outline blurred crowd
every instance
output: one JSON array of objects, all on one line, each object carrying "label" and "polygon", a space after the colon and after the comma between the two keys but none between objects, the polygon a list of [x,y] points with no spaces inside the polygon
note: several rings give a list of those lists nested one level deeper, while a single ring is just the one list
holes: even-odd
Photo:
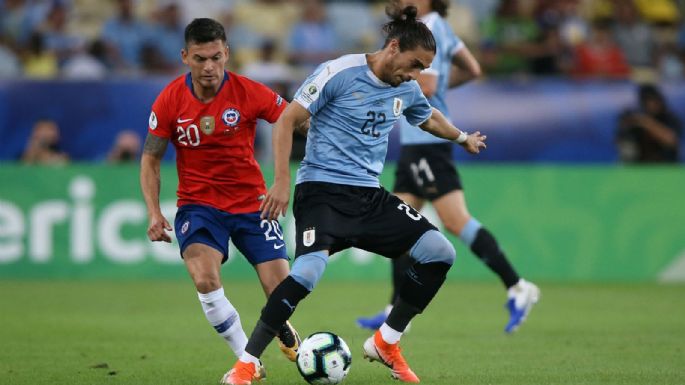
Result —
[{"label": "blurred crowd", "polygon": [[[292,86],[297,84],[321,62],[348,52],[372,52],[381,46],[380,26],[388,19],[384,12],[386,1],[260,0],[0,0],[0,79],[80,79],[93,80],[116,77],[172,76],[185,72],[180,56],[185,26],[195,17],[211,17],[222,22],[228,33],[231,69],[269,85],[282,95],[290,95]],[[487,77],[561,76],[571,78],[629,79],[638,82],[668,82],[685,78],[685,0],[451,0],[448,19],[454,30],[476,55]],[[640,105],[626,111],[618,120],[616,141],[620,157],[625,162],[653,161],[669,162],[678,160],[677,147],[682,128],[657,88],[639,90]],[[65,163],[70,159],[59,147],[59,129],[54,121],[38,120],[21,159],[27,163]],[[116,163],[138,159],[141,139],[134,131],[123,130],[104,160]],[[264,154],[270,154],[266,140],[261,146]]]},{"label": "blurred crowd", "polygon": [[[61,78],[98,79],[107,76],[173,75],[182,72],[179,52],[183,45],[184,26],[195,17],[211,17],[221,21],[228,31],[232,68],[270,84],[300,79],[320,62],[347,52],[373,51],[380,46],[379,26],[385,21],[384,1],[247,0],[0,0],[0,78]],[[484,67],[486,76],[556,75],[579,77],[680,79],[685,76],[685,28],[683,22],[685,0],[453,0],[448,18],[455,31],[476,54]]]}]

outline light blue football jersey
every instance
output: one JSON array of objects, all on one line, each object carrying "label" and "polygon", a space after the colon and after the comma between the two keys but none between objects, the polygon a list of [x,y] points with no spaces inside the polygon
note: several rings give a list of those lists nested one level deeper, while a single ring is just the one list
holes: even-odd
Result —
[{"label": "light blue football jersey", "polygon": [[[429,99],[429,103],[444,114],[449,120],[449,113],[445,99],[445,95],[448,88],[450,69],[452,58],[456,53],[464,47],[464,43],[455,34],[445,19],[440,16],[437,12],[431,12],[421,19],[432,32],[437,46],[435,57],[430,67],[423,72],[438,75],[437,89],[433,96]],[[437,143],[444,143],[449,141],[434,136],[422,130],[418,129],[405,119],[400,119],[400,137],[402,145]]]},{"label": "light blue football jersey", "polygon": [[298,170],[296,183],[316,181],[367,187],[379,187],[378,177],[382,172],[387,150],[389,133],[398,119],[403,115],[412,125],[419,125],[431,117],[432,109],[416,81],[406,82],[394,87],[378,79],[368,66],[365,54],[353,54],[323,63],[305,81],[295,94],[294,101],[306,108],[311,114],[310,127],[307,138],[305,156]]}]

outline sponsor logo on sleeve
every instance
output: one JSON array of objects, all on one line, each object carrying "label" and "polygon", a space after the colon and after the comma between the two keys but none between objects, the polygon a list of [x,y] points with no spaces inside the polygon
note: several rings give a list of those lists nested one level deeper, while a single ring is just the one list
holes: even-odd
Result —
[{"label": "sponsor logo on sleeve", "polygon": [[151,130],[155,130],[157,128],[158,122],[156,115],[154,111],[151,111],[151,113],[149,117],[149,127]]},{"label": "sponsor logo on sleeve", "polygon": [[276,101],[276,105],[280,107],[281,106],[283,102],[283,98],[279,95],[277,95]]}]

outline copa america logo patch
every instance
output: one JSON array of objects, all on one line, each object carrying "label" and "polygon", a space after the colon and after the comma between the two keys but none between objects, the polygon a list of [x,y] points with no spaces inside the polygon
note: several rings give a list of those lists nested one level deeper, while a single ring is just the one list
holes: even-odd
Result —
[{"label": "copa america logo patch", "polygon": [[181,229],[181,233],[184,234],[188,231],[189,227],[189,221],[185,221],[182,226]]},{"label": "copa america logo patch", "polygon": [[158,121],[156,115],[154,111],[152,111],[149,117],[149,126],[151,130],[155,130],[157,127]]},{"label": "copa america logo patch", "polygon": [[234,108],[230,108],[226,110],[225,110],[222,115],[222,120],[226,126],[234,127],[239,123],[240,119],[240,114],[238,110]]}]

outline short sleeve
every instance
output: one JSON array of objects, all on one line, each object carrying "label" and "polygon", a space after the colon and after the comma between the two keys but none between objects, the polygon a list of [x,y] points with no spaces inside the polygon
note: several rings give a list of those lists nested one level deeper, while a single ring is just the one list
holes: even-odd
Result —
[{"label": "short sleeve", "polygon": [[172,125],[171,127],[172,118],[169,112],[170,110],[167,104],[168,94],[167,90],[163,90],[153,104],[148,123],[148,132],[153,135],[165,138],[170,138],[172,131]]},{"label": "short sleeve", "polygon": [[465,44],[448,26],[449,36],[449,47],[448,45],[449,53],[449,57],[451,58],[464,48],[465,48]]},{"label": "short sleeve", "polygon": [[259,102],[257,117],[271,123],[276,122],[285,108],[287,104],[283,98],[267,86],[257,82],[256,91],[258,94],[256,99],[260,101]]},{"label": "short sleeve", "polygon": [[403,113],[410,124],[414,126],[419,126],[428,120],[432,114],[432,108],[428,101],[421,91],[420,87],[416,81],[412,81],[411,83],[413,91],[412,103],[405,109]]},{"label": "short sleeve", "polygon": [[293,100],[300,104],[308,110],[313,116],[324,106],[343,90],[343,86],[342,75],[335,73],[328,68],[329,63],[324,63],[317,68],[314,73],[307,78],[303,84],[297,91]]}]

